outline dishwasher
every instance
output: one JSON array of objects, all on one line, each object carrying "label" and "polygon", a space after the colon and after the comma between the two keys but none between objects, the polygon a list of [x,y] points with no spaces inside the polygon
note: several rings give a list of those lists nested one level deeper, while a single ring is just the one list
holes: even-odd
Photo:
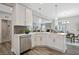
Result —
[{"label": "dishwasher", "polygon": [[31,35],[22,35],[24,36],[20,36],[20,52],[22,53],[30,49],[31,49]]}]

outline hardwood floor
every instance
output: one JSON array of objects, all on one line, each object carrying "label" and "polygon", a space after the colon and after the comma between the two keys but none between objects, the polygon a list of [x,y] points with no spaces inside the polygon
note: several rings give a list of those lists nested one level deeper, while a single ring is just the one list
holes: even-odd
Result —
[{"label": "hardwood floor", "polygon": [[25,55],[60,55],[64,54],[60,52],[49,48],[43,47],[38,47],[34,48],[26,53],[23,54]]},{"label": "hardwood floor", "polygon": [[[59,55],[64,54],[60,52],[55,50],[43,47],[37,47],[35,48],[34,48],[31,50],[23,54],[24,55]],[[11,43],[9,42],[4,43],[0,44],[0,55],[14,55],[13,51],[12,53],[11,50]]]},{"label": "hardwood floor", "polygon": [[13,54],[15,53],[11,52],[11,43],[9,42],[4,43],[0,44],[0,55],[15,55]]},{"label": "hardwood floor", "polygon": [[[79,55],[79,46],[75,46],[69,45],[67,46],[67,50],[64,54],[56,50],[44,47],[37,47],[32,49],[27,52],[26,52],[22,55]],[[0,44],[0,55],[16,55],[12,52],[11,51],[11,43],[9,42],[4,43]]]}]

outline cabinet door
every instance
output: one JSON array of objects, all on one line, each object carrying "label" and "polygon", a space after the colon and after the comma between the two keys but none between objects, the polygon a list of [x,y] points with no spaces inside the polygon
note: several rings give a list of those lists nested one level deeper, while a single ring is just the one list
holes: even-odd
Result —
[{"label": "cabinet door", "polygon": [[41,44],[44,45],[46,44],[46,40],[45,42],[46,38],[44,34],[42,34],[41,37]]},{"label": "cabinet door", "polygon": [[41,34],[42,38],[42,42],[41,40],[42,44],[43,45],[47,46],[48,44],[48,35],[45,33],[43,33]]},{"label": "cabinet door", "polygon": [[55,37],[55,48],[62,50],[63,50],[65,46],[64,45],[64,36],[58,35]]},{"label": "cabinet door", "polygon": [[38,34],[34,34],[36,35],[32,35],[32,47],[38,46],[42,45],[42,39],[40,35]]},{"label": "cabinet door", "polygon": [[25,13],[26,11],[25,7],[19,4],[16,4],[16,11],[15,9],[16,13],[16,16],[15,25],[25,25],[26,15]]},{"label": "cabinet door", "polygon": [[32,35],[31,36],[32,48],[36,46],[36,41],[35,43],[36,39],[35,38],[36,36],[34,34]]},{"label": "cabinet door", "polygon": [[32,26],[33,22],[32,12],[33,11],[27,8],[26,9],[26,25]]},{"label": "cabinet door", "polygon": [[35,42],[37,43],[34,45],[39,46],[43,43],[42,42],[41,43],[42,39],[40,35],[36,35]]},{"label": "cabinet door", "polygon": [[49,33],[47,36],[47,42],[48,46],[52,48],[54,45],[54,35],[53,35]]},{"label": "cabinet door", "polygon": [[53,33],[50,35],[51,37],[50,41],[51,39],[51,45],[50,45],[52,48],[55,47],[55,36],[57,36]]}]

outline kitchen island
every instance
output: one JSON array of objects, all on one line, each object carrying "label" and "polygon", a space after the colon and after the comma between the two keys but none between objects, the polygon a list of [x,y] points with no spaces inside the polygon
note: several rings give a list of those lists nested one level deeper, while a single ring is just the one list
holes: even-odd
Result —
[{"label": "kitchen island", "polygon": [[[37,46],[43,46],[43,47],[48,47],[60,51],[64,53],[66,51],[66,41],[65,41],[65,34],[64,33],[52,33],[52,32],[33,32],[33,33],[29,33],[29,34],[14,34],[14,39],[12,41],[13,44],[12,44],[12,50],[14,53],[19,55],[20,53],[22,53],[23,51],[25,51],[25,50],[27,51],[27,50],[31,49]],[[26,38],[25,38],[25,41],[22,42],[23,44],[21,44],[21,41],[24,40],[24,39],[20,39],[21,36],[25,36]],[[26,42],[25,41],[27,41],[27,39],[29,40],[27,43],[29,44],[26,44]],[[17,42],[15,43],[15,42]],[[23,42],[24,42],[24,43]],[[24,44],[24,45],[23,44]],[[28,45],[28,46],[27,46]],[[22,47],[21,47],[22,46]],[[26,47],[26,48],[25,47]],[[24,49],[25,48],[25,49]]]},{"label": "kitchen island", "polygon": [[32,45],[32,47],[38,46],[42,46],[51,48],[62,52],[65,53],[66,49],[67,49],[66,46],[66,42],[65,35],[67,34],[63,33],[59,33],[45,32],[36,32],[35,34],[31,36],[32,41],[31,39]]}]

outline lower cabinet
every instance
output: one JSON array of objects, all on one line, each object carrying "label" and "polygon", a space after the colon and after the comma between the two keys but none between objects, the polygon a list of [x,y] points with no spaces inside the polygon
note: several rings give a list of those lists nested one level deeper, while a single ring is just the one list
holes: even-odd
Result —
[{"label": "lower cabinet", "polygon": [[39,34],[32,34],[34,35],[26,34],[23,35],[19,34],[21,35],[15,34],[12,41],[12,50],[11,48],[12,52],[13,52],[18,55],[23,52],[28,50],[29,49],[30,49],[36,46],[43,46],[44,45],[53,49],[55,49],[64,53],[66,50],[66,46],[65,39],[64,35],[55,34],[49,33],[40,33],[42,34],[38,33]]},{"label": "lower cabinet", "polygon": [[41,33],[41,45],[46,46],[47,44],[47,40],[48,42],[47,38],[47,34],[43,33],[42,35]]},{"label": "lower cabinet", "polygon": [[65,52],[65,48],[66,46],[65,41],[65,37],[62,35],[53,34],[49,33],[44,33],[36,35],[35,34],[35,38],[33,40],[35,41],[32,43],[35,43],[31,45],[36,46],[47,46],[54,49],[58,50],[62,52]]},{"label": "lower cabinet", "polygon": [[35,45],[38,46],[41,44],[40,39],[41,38],[40,35],[36,35],[35,38]]},{"label": "lower cabinet", "polygon": [[54,47],[55,45],[55,35],[53,34],[49,34],[48,37],[47,41],[48,43],[49,48],[50,47]]},{"label": "lower cabinet", "polygon": [[13,52],[17,55],[19,55],[25,51],[26,51],[30,49],[31,49],[32,45],[31,47],[31,35],[27,34],[22,35],[20,34],[15,34],[12,41],[12,46],[11,51]]},{"label": "lower cabinet", "polygon": [[65,37],[60,35],[57,35],[55,38],[55,48],[56,48],[64,52],[64,51],[66,47],[65,41]]},{"label": "lower cabinet", "polygon": [[40,41],[40,35],[37,35],[35,34],[31,36],[32,42],[31,40],[32,44],[32,47],[35,47],[40,45],[41,44]]}]

